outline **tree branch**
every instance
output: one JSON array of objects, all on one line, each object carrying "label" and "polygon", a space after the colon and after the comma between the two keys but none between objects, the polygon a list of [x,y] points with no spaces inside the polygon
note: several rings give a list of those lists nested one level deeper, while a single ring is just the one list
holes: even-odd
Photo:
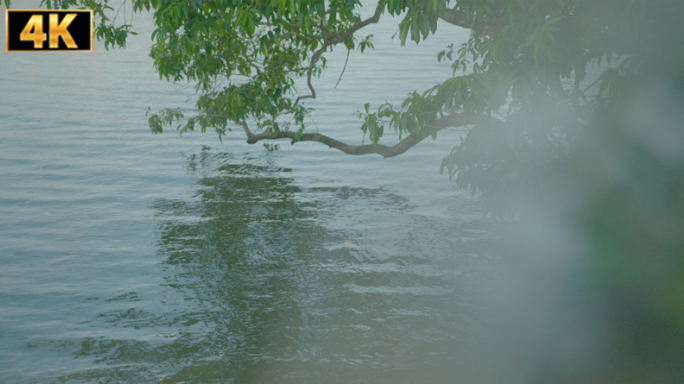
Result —
[{"label": "tree branch", "polygon": [[328,136],[317,133],[303,133],[299,139],[296,138],[297,133],[292,131],[270,132],[263,132],[258,134],[254,134],[250,131],[245,121],[239,122],[246,134],[248,144],[254,144],[262,140],[269,140],[286,138],[291,139],[293,144],[299,141],[310,141],[319,142],[350,155],[355,155],[378,154],[385,158],[392,157],[402,154],[417,144],[430,135],[430,131],[436,132],[446,128],[485,123],[500,123],[501,121],[492,117],[470,116],[463,113],[457,113],[448,115],[438,119],[435,126],[425,130],[419,135],[411,134],[393,146],[377,145],[372,144],[356,146],[346,144]]},{"label": "tree branch", "polygon": [[491,31],[488,25],[475,25],[474,20],[469,20],[465,18],[462,10],[452,9],[448,9],[439,15],[439,18],[450,24],[461,27],[467,29],[471,29],[485,35],[490,35]]},{"label": "tree branch", "polygon": [[384,5],[382,1],[378,6],[373,16],[353,26],[343,34],[334,34],[326,37],[323,29],[323,46],[313,54],[308,68],[307,79],[307,84],[312,94],[297,97],[293,105],[298,105],[299,100],[309,98],[316,99],[316,93],[311,83],[312,73],[314,67],[322,55],[327,49],[327,47],[332,46],[345,41],[345,40],[353,35],[358,30],[370,24],[374,24],[378,22]]}]

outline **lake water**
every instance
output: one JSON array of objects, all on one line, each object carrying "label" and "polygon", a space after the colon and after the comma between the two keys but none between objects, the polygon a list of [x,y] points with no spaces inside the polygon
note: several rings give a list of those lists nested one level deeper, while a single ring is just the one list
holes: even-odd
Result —
[{"label": "lake water", "polygon": [[[456,143],[459,132],[442,132],[437,142],[428,139],[398,158],[352,157],[317,143],[279,142],[280,150],[270,152],[259,145],[248,145],[240,131],[231,132],[221,143],[214,134],[150,134],[145,115],[147,108],[184,107],[193,87],[160,81],[149,57],[151,16],[135,14],[134,26],[140,34],[129,39],[127,49],[107,51],[97,43],[94,53],[0,53],[0,383],[59,383],[97,382],[344,383],[451,382],[468,370],[467,352],[479,343],[475,325],[481,322],[479,296],[489,272],[485,265],[497,262],[488,222],[482,220],[473,198],[438,172],[440,161]],[[329,55],[329,69],[315,84],[319,98],[306,104],[317,109],[310,128],[351,143],[361,143],[360,121],[352,115],[367,102],[400,101],[409,91],[426,89],[452,73],[448,63],[437,64],[436,53],[452,42],[465,41],[468,31],[440,23],[438,34],[419,46],[390,40],[399,20],[387,19],[367,30],[375,35],[376,50],[362,55],[353,52],[339,87],[335,88],[347,52],[339,49]],[[34,3],[16,1],[14,8],[30,8]]]}]

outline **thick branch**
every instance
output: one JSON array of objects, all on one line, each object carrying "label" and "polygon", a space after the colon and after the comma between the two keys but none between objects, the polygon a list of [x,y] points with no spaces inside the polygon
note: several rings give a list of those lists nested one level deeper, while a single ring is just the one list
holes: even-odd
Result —
[{"label": "thick branch", "polygon": [[[417,135],[411,134],[393,146],[377,145],[370,144],[357,146],[349,145],[324,135],[317,133],[303,133],[299,139],[296,138],[296,132],[289,131],[273,132],[265,132],[257,134],[252,133],[245,122],[240,122],[247,136],[247,143],[254,144],[261,140],[265,140],[287,138],[292,140],[292,144],[298,141],[310,141],[319,142],[327,145],[331,148],[337,149],[349,155],[355,155],[378,154],[386,158],[396,156],[402,154],[412,147],[417,144],[431,134],[427,130],[421,134]],[[488,122],[501,122],[491,117],[472,117],[462,113],[458,113],[445,116],[439,119],[434,127],[431,127],[434,132],[450,127],[455,127]]]},{"label": "thick branch", "polygon": [[462,10],[452,9],[448,9],[439,15],[440,18],[448,23],[464,28],[474,30],[482,34],[489,35],[491,32],[487,25],[475,25],[474,20],[470,20],[466,19]]}]

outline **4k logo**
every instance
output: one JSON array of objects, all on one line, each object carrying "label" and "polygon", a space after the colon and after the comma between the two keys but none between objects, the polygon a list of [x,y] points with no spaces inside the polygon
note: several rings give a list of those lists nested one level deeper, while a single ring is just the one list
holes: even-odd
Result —
[{"label": "4k logo", "polygon": [[89,10],[6,10],[6,52],[45,51],[70,51],[93,52],[93,12]]}]

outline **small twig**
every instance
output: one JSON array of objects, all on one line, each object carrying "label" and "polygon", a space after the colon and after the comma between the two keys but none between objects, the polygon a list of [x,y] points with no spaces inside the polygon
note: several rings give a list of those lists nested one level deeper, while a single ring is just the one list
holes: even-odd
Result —
[{"label": "small twig", "polygon": [[[122,7],[124,7],[124,18],[125,19],[125,1],[119,6],[117,12],[114,17],[111,21],[111,25],[113,25],[117,18],[120,12]],[[124,21],[124,23],[127,21],[125,20]]]},{"label": "small twig", "polygon": [[344,73],[346,69],[350,53],[351,50],[349,48],[348,51],[343,69],[334,88],[335,90],[339,84]]},{"label": "small twig", "polygon": [[598,78],[584,89],[582,92],[582,93],[586,93],[586,91],[592,87],[601,80],[600,75],[599,78]]},{"label": "small twig", "polygon": [[313,118],[311,118],[311,116],[307,114],[306,116],[313,122],[316,127],[318,133],[319,131],[320,133],[320,130],[317,124]]}]

